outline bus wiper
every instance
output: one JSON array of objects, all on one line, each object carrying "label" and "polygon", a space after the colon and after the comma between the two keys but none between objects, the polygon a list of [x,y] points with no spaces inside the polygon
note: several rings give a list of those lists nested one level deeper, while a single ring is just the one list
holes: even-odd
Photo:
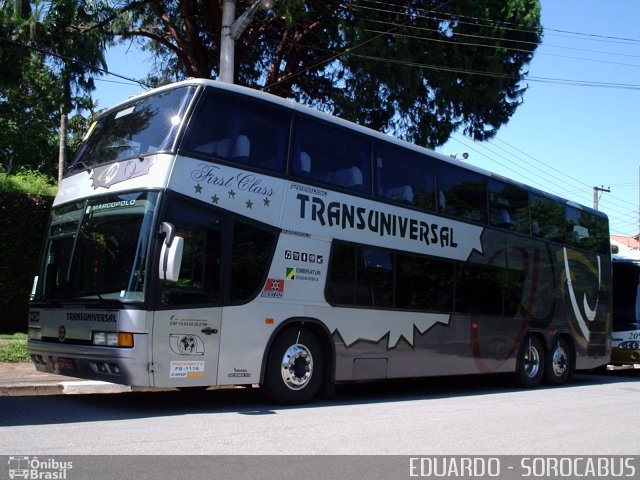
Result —
[{"label": "bus wiper", "polygon": [[67,168],[66,173],[74,172],[79,170],[82,169],[89,169],[90,167],[85,161],[81,160],[77,161],[72,164]]},{"label": "bus wiper", "polygon": [[111,299],[106,299],[100,294],[98,290],[90,290],[92,291],[87,291],[83,292],[83,294],[96,296],[100,301],[102,304],[103,308],[107,309],[112,308],[119,305],[119,301]]},{"label": "bus wiper", "polygon": [[61,305],[60,303],[51,299],[44,297],[44,299],[48,306],[55,307],[60,307]]},{"label": "bus wiper", "polygon": [[44,301],[47,305],[48,307],[52,307],[56,308],[62,306],[59,302],[49,298],[43,295],[41,295],[31,300],[35,302],[42,301]]}]

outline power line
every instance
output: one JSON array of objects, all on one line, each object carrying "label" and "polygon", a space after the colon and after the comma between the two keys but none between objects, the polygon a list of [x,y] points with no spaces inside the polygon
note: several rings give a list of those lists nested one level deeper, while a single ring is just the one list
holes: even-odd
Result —
[{"label": "power line", "polygon": [[[402,15],[413,15],[419,18],[436,20],[437,21],[454,21],[460,24],[466,24],[479,27],[494,28],[498,27],[502,29],[507,30],[529,33],[540,33],[544,35],[548,32],[553,32],[553,36],[567,37],[576,36],[588,40],[612,43],[640,44],[640,38],[630,38],[571,31],[565,29],[561,29],[546,27],[541,31],[528,25],[504,21],[492,21],[486,18],[480,18],[455,14],[454,18],[438,16],[440,17],[429,16],[426,14],[435,14],[442,15],[444,12],[424,9],[417,9],[416,12],[397,11],[372,7],[362,7],[381,12],[395,13]],[[382,5],[387,8],[392,6],[406,9],[404,5],[399,5],[388,2],[383,2],[375,0],[363,0],[369,3]],[[422,15],[417,13],[422,11]]]},{"label": "power line", "polygon": [[[515,175],[515,179],[523,179],[527,183],[565,198],[577,198],[579,203],[589,206],[593,199],[592,195],[593,187],[530,155],[505,141],[501,142],[523,155],[544,166],[544,169],[537,169],[524,159],[501,148],[491,140],[490,144],[502,150],[504,154],[499,153],[482,143],[472,141],[458,133],[450,138],[465,148],[496,164]],[[630,210],[626,207],[630,204],[614,195],[608,195],[606,212],[610,219],[610,224],[635,224],[638,217],[638,212],[635,208]],[[553,180],[541,177],[541,173],[551,176],[546,170],[550,170],[557,173]],[[574,184],[578,190],[567,190],[567,186]],[[616,231],[621,232],[612,228],[612,232]],[[513,156],[518,162],[511,158]]]},{"label": "power line", "polygon": [[374,61],[384,62],[399,65],[446,72],[488,77],[499,78],[504,78],[516,80],[524,80],[533,82],[584,87],[607,88],[611,88],[627,90],[640,90],[640,84],[630,84],[611,82],[601,82],[585,80],[555,78],[549,77],[537,77],[526,75],[522,76],[493,72],[475,70],[420,63],[372,56],[355,54],[359,57]]},{"label": "power line", "polygon": [[151,88],[141,80],[134,79],[117,73],[111,72],[106,69],[92,65],[74,58],[57,53],[38,46],[33,45],[20,41],[0,36],[0,41],[4,41],[12,44],[27,48],[33,51],[79,65],[85,67],[89,72],[96,71],[102,74],[113,76],[129,82],[137,84],[144,88]]},{"label": "power line", "polygon": [[[492,36],[475,33],[456,32],[450,37],[445,36],[439,24],[436,28],[416,25],[407,25],[406,29],[410,31],[436,33],[440,34],[445,38],[430,38],[417,34],[394,32],[393,35],[397,37],[410,38],[422,41],[445,43],[456,45],[484,48],[502,49],[514,52],[532,53],[532,49],[520,48],[512,45],[538,45],[538,42],[513,38]],[[413,16],[414,20],[421,19],[432,20],[438,22],[455,21],[456,24],[466,24],[481,28],[485,27],[498,28],[508,31],[512,30],[534,34],[539,34],[538,30],[518,25],[517,28],[509,27],[482,19],[476,19],[472,22],[459,21],[457,15],[454,21],[450,18],[419,15],[414,12],[391,10],[389,8],[395,6],[373,0],[369,0],[370,3],[383,5],[388,8],[379,8],[362,6],[355,7],[365,10],[381,13]],[[632,58],[640,58],[640,55],[608,51],[597,50],[552,44],[543,41],[538,48],[552,48],[596,54]],[[640,44],[640,40],[590,34],[581,34],[577,32],[569,32],[565,30],[556,30],[581,36],[580,40],[594,40],[594,36],[599,41],[607,41],[613,43],[632,42],[634,46]],[[574,57],[538,51],[535,55],[547,55],[584,61],[603,63],[640,68],[640,65],[589,58]],[[393,21],[369,18],[363,20],[376,24],[388,26],[398,26]],[[492,43],[464,42],[459,42],[459,38],[487,41]],[[371,33],[382,33],[378,30],[371,29]],[[460,18],[472,18],[470,17],[460,16]],[[569,37],[561,34],[556,36]]]}]

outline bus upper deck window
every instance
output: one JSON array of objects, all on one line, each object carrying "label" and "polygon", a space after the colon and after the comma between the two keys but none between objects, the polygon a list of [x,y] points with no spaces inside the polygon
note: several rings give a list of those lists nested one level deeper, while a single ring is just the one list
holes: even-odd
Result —
[{"label": "bus upper deck window", "polygon": [[367,193],[371,192],[370,142],[365,138],[337,126],[323,123],[314,120],[301,117],[296,119],[294,134],[293,157],[293,175],[300,177],[309,178],[323,184],[334,186],[356,192]]},{"label": "bus upper deck window", "polygon": [[244,166],[278,172],[284,172],[288,143],[290,122],[288,113],[281,109],[254,99],[208,89],[199,101],[180,148],[185,153],[238,163]]}]

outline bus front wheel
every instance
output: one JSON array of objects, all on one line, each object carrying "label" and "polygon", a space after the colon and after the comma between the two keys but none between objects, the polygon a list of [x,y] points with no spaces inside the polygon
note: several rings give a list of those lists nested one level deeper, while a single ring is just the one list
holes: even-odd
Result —
[{"label": "bus front wheel", "polygon": [[519,384],[523,387],[528,388],[537,386],[543,378],[545,366],[545,353],[541,342],[536,336],[530,335],[525,338],[520,348],[517,361],[517,376]]},{"label": "bus front wheel", "polygon": [[276,337],[272,345],[267,358],[263,389],[267,399],[280,404],[297,404],[309,402],[318,392],[322,382],[324,362],[320,343],[315,335],[307,329],[301,327],[287,329]]}]

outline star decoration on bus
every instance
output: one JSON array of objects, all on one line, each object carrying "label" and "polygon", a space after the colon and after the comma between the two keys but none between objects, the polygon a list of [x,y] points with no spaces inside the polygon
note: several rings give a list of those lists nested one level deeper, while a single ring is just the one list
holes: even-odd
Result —
[{"label": "star decoration on bus", "polygon": [[188,171],[185,179],[187,183],[183,185],[182,192],[195,198],[210,199],[209,205],[225,208],[245,211],[250,210],[254,212],[271,210],[273,200],[279,202],[273,181],[258,174],[220,166],[198,163],[193,170]]}]

